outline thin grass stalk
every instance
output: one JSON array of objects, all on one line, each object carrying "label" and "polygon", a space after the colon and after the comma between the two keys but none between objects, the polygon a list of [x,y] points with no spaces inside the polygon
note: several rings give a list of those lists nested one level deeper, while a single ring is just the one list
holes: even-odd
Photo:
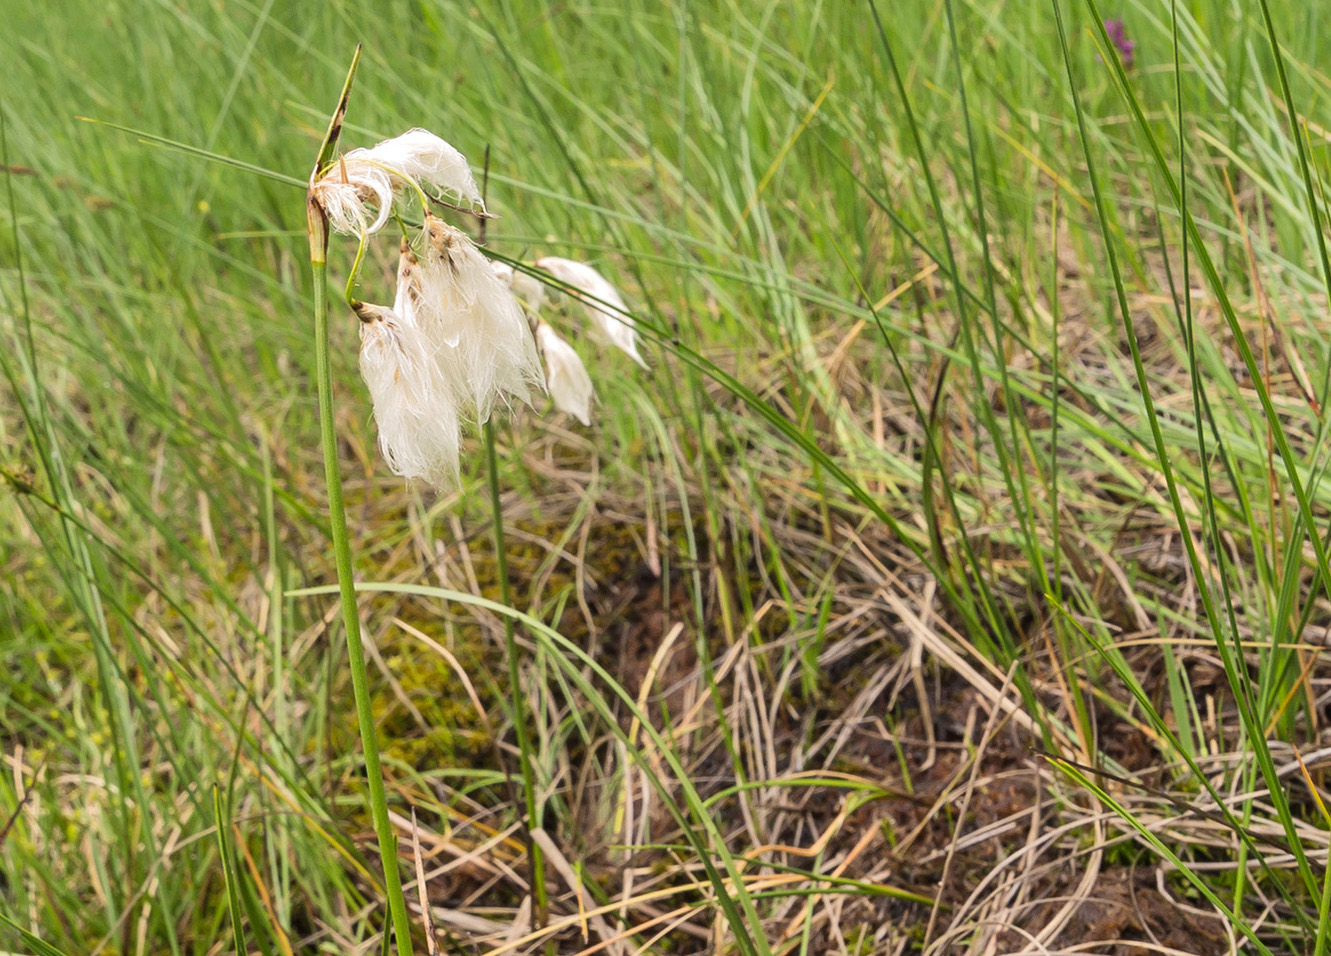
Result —
[{"label": "thin grass stalk", "polygon": [[[1189,233],[1182,228],[1180,246],[1182,307],[1178,318],[1183,334],[1192,400],[1199,462],[1206,463],[1208,458],[1206,428],[1207,421],[1215,428],[1215,421],[1204,398],[1204,387],[1201,379],[1191,285]],[[1189,205],[1187,138],[1184,129],[1184,106],[1177,1],[1171,0],[1170,13],[1174,82],[1174,98],[1177,128],[1179,203],[1180,210],[1186,215]],[[1226,551],[1219,543],[1220,528],[1209,466],[1200,469],[1206,505],[1203,529],[1221,564],[1220,577],[1225,577]],[[1247,843],[1241,841],[1238,853],[1240,864],[1235,869],[1233,885],[1233,909],[1241,913],[1246,872]],[[1244,805],[1242,824],[1250,823],[1251,803]],[[1236,474],[1232,483],[1236,490],[1243,487]],[[1170,295],[1179,311],[1178,293]],[[1173,293],[1173,273],[1167,270]],[[1162,223],[1161,242],[1164,248],[1165,238]],[[1236,647],[1236,654],[1242,655],[1241,647]],[[1246,776],[1251,778],[1254,774],[1248,769]],[[1250,778],[1244,784],[1248,787],[1252,786]]]},{"label": "thin grass stalk", "polygon": [[[1258,0],[1289,124],[1290,136],[1297,148],[1297,155],[1317,249],[1323,284],[1322,294],[1331,302],[1331,263],[1322,226],[1322,210],[1325,204],[1324,188],[1320,176],[1316,179],[1310,165],[1307,120],[1297,112],[1284,63],[1284,58],[1269,7],[1266,0]],[[1273,642],[1285,637],[1284,622],[1290,618],[1295,597],[1295,584],[1298,580],[1295,560],[1302,557],[1291,547],[1288,553],[1287,569],[1283,579],[1277,616],[1279,630],[1273,633]],[[1315,418],[1315,429],[1312,444],[1307,454],[1307,462],[1316,463],[1322,460],[1322,449],[1327,436],[1327,417],[1319,413],[1326,405],[1331,384],[1331,362],[1324,369],[1322,386],[1316,397],[1319,412]],[[1313,495],[1324,471],[1313,463],[1310,468],[1309,495]],[[1310,594],[1299,622],[1301,634],[1315,605],[1314,596]],[[1307,530],[1311,536],[1321,537],[1314,526]],[[1331,534],[1322,539],[1331,545]]]},{"label": "thin grass stalk", "polygon": [[[1105,62],[1158,171],[1180,213],[1183,227],[1189,232],[1196,260],[1214,294],[1268,423],[1298,507],[1301,524],[1296,524],[1295,535],[1306,533],[1316,557],[1315,566],[1322,586],[1331,585],[1331,559],[1327,540],[1318,533],[1309,495],[1299,474],[1299,460],[1294,456],[1286,433],[1221,276],[1204,243],[1196,220],[1183,202],[1183,196],[1139,100],[1127,80],[1120,58],[1107,55],[1111,47],[1096,0],[1085,0],[1102,50],[1106,51]],[[1280,783],[1263,727],[1255,714],[1248,675],[1236,662],[1237,621],[1226,574],[1220,575],[1226,622],[1236,648],[1229,648],[1224,640],[1219,609],[1205,577],[1190,534],[1180,534],[1199,586],[1199,594],[1258,765],[1298,865],[1301,882],[1312,896],[1321,892],[1294,824],[1288,797]],[[1165,451],[1133,331],[1128,328],[1128,339],[1167,490],[1180,528],[1187,528],[1186,519]],[[1121,316],[1126,322],[1130,315],[1121,279],[1115,281]],[[1099,190],[1084,132],[1083,145],[1093,190]],[[1106,250],[1112,270],[1117,278],[1117,260],[1107,240]],[[1071,94],[1081,127],[1080,101],[1073,87]],[[1063,36],[1064,56],[1071,82],[1071,62]],[[1307,916],[1296,909],[1295,916],[1303,922]],[[1102,231],[1108,236],[1101,207]]]},{"label": "thin grass stalk", "polygon": [[411,936],[397,859],[396,840],[389,820],[364,655],[342,491],[333,411],[327,313],[326,228],[321,209],[310,205],[310,242],[314,287],[313,293],[317,384],[322,447],[329,504],[329,516],[358,725],[363,748],[370,807],[384,874],[384,882],[399,956],[412,956]]},{"label": "thin grass stalk", "polygon": [[[519,659],[514,620],[510,615],[503,615],[505,647],[508,664],[514,730],[519,750],[524,792],[526,820],[525,835],[530,873],[530,885],[533,896],[536,928],[544,927],[548,916],[548,900],[545,886],[543,853],[532,839],[531,832],[542,824],[535,778],[535,760],[527,725],[527,710],[521,686]],[[496,566],[501,602],[505,607],[512,607],[511,593],[506,556],[506,550],[493,419],[487,419],[482,430],[487,459],[487,480],[492,511]]]},{"label": "thin grass stalk", "polygon": [[15,921],[3,912],[0,912],[0,925],[7,925],[21,936],[25,944],[31,948],[35,956],[67,956],[64,952],[51,945],[38,936]]},{"label": "thin grass stalk", "polygon": [[[141,837],[151,861],[160,861],[157,838],[152,825],[136,739],[136,729],[130,708],[129,687],[117,665],[103,598],[104,585],[88,541],[97,537],[78,530],[72,516],[77,512],[74,490],[41,384],[13,182],[13,172],[9,162],[7,122],[0,111],[0,166],[4,171],[19,292],[18,315],[23,333],[23,347],[17,351],[17,370],[7,356],[0,356],[0,368],[22,412],[33,447],[37,450],[51,486],[52,501],[67,554],[73,560],[72,576],[65,578],[71,597],[88,624],[103,703],[111,730],[112,760],[120,786],[114,805],[120,820],[127,878],[134,878],[135,841]],[[156,881],[153,895],[159,907],[161,923],[173,956],[180,956],[181,948],[175,925],[174,893],[169,881]],[[24,400],[20,379],[20,371],[32,395],[32,407]],[[139,809],[137,825],[130,814],[127,793]],[[108,894],[108,914],[123,920],[124,913],[116,912]]]},{"label": "thin grass stalk", "polygon": [[[1312,218],[1312,232],[1315,239],[1324,285],[1323,291],[1331,304],[1331,260],[1321,222],[1321,209],[1308,156],[1309,146],[1305,139],[1307,132],[1307,120],[1300,129],[1300,115],[1296,109],[1274,23],[1267,0],[1258,0],[1282,97],[1289,120],[1291,138],[1295,144],[1309,212]],[[1331,364],[1327,364],[1318,400],[1323,408],[1331,398]],[[1318,439],[1314,444],[1319,447],[1325,424],[1324,419],[1318,422]]]},{"label": "thin grass stalk", "polygon": [[[696,855],[733,937],[734,948],[745,956],[773,956],[773,950],[764,933],[762,920],[753,902],[762,895],[748,891],[740,865],[729,849],[714,814],[697,789],[680,756],[631,696],[600,663],[583,649],[544,622],[514,608],[477,595],[443,588],[385,582],[363,582],[357,586],[360,592],[411,594],[483,609],[521,623],[540,645],[551,652],[550,657],[573,687],[577,688],[614,737],[624,744],[637,764],[647,772],[646,779]],[[631,741],[600,687],[619,701],[626,715],[635,720],[652,747],[641,746]],[[673,776],[685,803],[682,808],[660,773],[660,766],[646,755],[654,751]],[[293,597],[332,593],[331,585],[292,590]]]},{"label": "thin grass stalk", "polygon": [[[697,628],[695,650],[717,720],[716,727],[737,780],[743,782],[746,778],[744,763],[727,717],[724,699],[716,677],[715,663],[707,639],[707,626],[701,570],[703,564],[699,550],[683,474],[678,461],[670,451],[670,444],[663,421],[652,403],[639,394],[636,403],[656,434],[663,458],[680,492],[681,523],[691,567],[688,573],[692,583],[692,602]],[[699,379],[700,370],[691,364],[687,371],[687,383],[700,450],[699,469],[703,509],[714,560],[720,561],[717,543],[722,537],[713,522],[713,495],[706,465],[704,414],[699,398],[706,394]],[[728,642],[734,641],[726,592],[721,590],[719,603],[723,620],[723,631]]]},{"label": "thin grass stalk", "polygon": [[[1204,465],[1200,470],[1203,493],[1202,531],[1207,548],[1216,555],[1223,608],[1227,608],[1234,645],[1233,653],[1235,661],[1242,661],[1243,656],[1229,581],[1233,567],[1221,538],[1220,521],[1210,467],[1205,466],[1213,455],[1208,451],[1206,423],[1210,424],[1216,438],[1216,453],[1228,465],[1228,457],[1202,381],[1191,289],[1190,238],[1187,229],[1181,229],[1181,271],[1182,305],[1178,320],[1183,333],[1193,407],[1198,459]],[[1178,200],[1180,213],[1186,218],[1189,210],[1188,157],[1182,94],[1182,77],[1177,2],[1171,2],[1171,22],[1178,151]],[[1263,675],[1284,671],[1282,662],[1289,655],[1280,649],[1289,613],[1283,610],[1277,614],[1277,625],[1271,629],[1270,654],[1259,667]],[[1235,868],[1232,893],[1234,911],[1241,911],[1247,874],[1248,843],[1242,842],[1238,850],[1238,864]],[[1262,679],[1252,690],[1258,720],[1265,722],[1271,707],[1270,697],[1279,693],[1279,681]],[[1248,512],[1246,496],[1236,470],[1230,469],[1230,475],[1236,496],[1244,506],[1245,517],[1256,538],[1254,516]],[[1243,771],[1245,789],[1253,789],[1258,772],[1250,766]],[[1240,824],[1246,828],[1251,823],[1252,803],[1244,802]],[[1173,297],[1176,313],[1180,308],[1176,292]],[[1172,290],[1174,277],[1167,270]],[[1268,454],[1271,448],[1268,423]],[[1161,225],[1162,248],[1165,234]]]},{"label": "thin grass stalk", "polygon": [[[1012,445],[1010,450],[1005,446],[991,402],[986,400],[979,403],[989,424],[1010,500],[1014,507],[1020,503],[1022,509],[1016,516],[1028,553],[1043,575],[1043,561],[1031,518],[1032,504],[1026,471],[1021,462],[1022,443],[1018,431],[1024,420],[1023,406],[1015,398],[1004,358],[1002,323],[997,320],[999,314],[994,283],[994,270],[987,213],[979,166],[978,145],[975,139],[965,79],[962,48],[958,37],[953,1],[947,0],[944,6],[967,147],[967,157],[971,176],[977,237],[980,242],[985,309],[992,321],[993,347],[999,382],[1008,411],[1007,423]],[[1034,701],[1033,695],[1027,697],[1028,704]],[[965,313],[958,313],[964,320]]]},{"label": "thin grass stalk", "polygon": [[[329,493],[329,526],[337,572],[338,592],[342,605],[342,620],[351,670],[351,685],[362,748],[365,753],[365,773],[370,799],[370,813],[383,867],[383,880],[399,956],[411,956],[411,925],[407,919],[406,899],[402,894],[402,873],[398,871],[398,844],[389,820],[389,808],[383,787],[383,772],[379,764],[379,749],[370,702],[370,684],[365,665],[365,649],[361,641],[361,619],[355,598],[355,583],[351,569],[351,544],[346,532],[346,508],[342,502],[342,474],[338,467],[337,438],[333,418],[333,373],[329,359],[329,321],[327,301],[327,247],[329,243],[329,222],[319,203],[307,195],[304,209],[310,244],[310,269],[314,279],[314,379],[318,386],[319,432],[323,453],[323,472]],[[330,122],[309,180],[313,183],[333,158],[346,114],[346,105],[361,57],[361,48],[358,44]]]},{"label": "thin grass stalk", "polygon": [[[329,520],[360,736],[364,754],[370,809],[377,840],[398,956],[412,956],[412,942],[397,858],[396,841],[389,820],[368,683],[340,475],[333,410],[327,300],[327,250],[330,230],[324,210],[312,197],[307,197],[307,225],[312,273],[316,371],[321,441],[329,503]],[[314,167],[311,183],[327,165],[335,152],[362,48],[358,46]]]},{"label": "thin grass stalk", "polygon": [[1152,847],[1162,860],[1166,860],[1213,906],[1223,914],[1230,924],[1252,943],[1259,953],[1274,956],[1242,914],[1229,908],[1200,876],[1181,858],[1148,826],[1139,821],[1129,809],[1115,799],[1103,788],[1093,781],[1077,767],[1051,755],[1047,759],[1111,810],[1133,829],[1141,840]]},{"label": "thin grass stalk", "polygon": [[[1050,536],[1052,544],[1052,575],[1041,560],[1038,566],[1043,576],[1042,584],[1046,595],[1052,595],[1057,606],[1064,602],[1061,568],[1063,549],[1060,521],[1059,477],[1060,391],[1059,385],[1061,356],[1059,342],[1061,311],[1058,292],[1059,266],[1058,230],[1060,211],[1057,191],[1052,201],[1049,296],[1051,323],[1051,348],[1052,386],[1051,392],[1048,487]],[[1066,623],[1055,610],[1050,616],[1049,624],[1054,633],[1064,667],[1066,692],[1071,702],[1070,713],[1079,741],[1088,757],[1096,752],[1094,725],[1075,663],[1078,658]]]},{"label": "thin grass stalk", "polygon": [[[943,258],[937,261],[949,279],[957,310],[957,326],[977,389],[983,394],[984,381],[980,358],[973,339],[966,293],[937,183],[931,171],[923,140],[901,71],[875,3],[871,0],[870,7],[877,33],[902,110],[941,235]],[[948,581],[950,593],[955,593],[962,601],[958,608],[967,618],[968,631],[989,657],[1009,661],[1017,658],[1016,642],[1011,632],[1010,621],[989,584],[989,575],[972,548],[968,534],[959,534],[957,544],[973,571],[973,587],[978,593],[978,608],[968,600],[970,593],[953,575],[945,575],[946,567],[939,555],[940,578]],[[980,401],[978,406],[988,432],[994,437],[996,454],[1000,455],[1011,501],[1016,500],[1001,434],[986,402]],[[948,503],[960,527],[964,527],[953,496],[946,492]],[[927,434],[934,428],[931,419],[920,422]],[[985,301],[973,296],[983,310],[987,308]],[[943,380],[940,374],[937,393],[941,395]]]},{"label": "thin grass stalk", "polygon": [[[1237,621],[1225,574],[1220,575],[1224,607],[1222,616],[1193,539],[1145,369],[1127,298],[1085,115],[1077,89],[1062,11],[1057,0],[1051,2],[1077,128],[1121,321],[1128,344],[1144,412],[1152,439],[1156,460],[1196,585],[1203,610],[1239,711],[1240,718],[1299,869],[1302,882],[1312,895],[1318,892],[1301,839],[1295,828],[1287,797],[1276,774],[1269,747],[1253,712],[1249,676],[1240,665]],[[1120,59],[1115,55],[1094,0],[1084,0],[1098,29],[1099,48],[1115,75],[1155,161],[1192,236],[1192,245],[1231,327],[1269,421],[1276,422],[1275,413],[1230,304],[1176,182],[1132,92],[1125,86]],[[1282,431],[1274,433],[1282,446],[1282,456],[1303,512],[1309,507]],[[1199,767],[1189,766],[1220,807],[1228,824],[1238,833],[1245,832]],[[1145,709],[1146,715],[1163,735],[1174,738],[1152,706]],[[1123,668],[1122,657],[1099,651],[1112,668]],[[1305,929],[1310,929],[1306,914],[1291,902],[1291,909]],[[1274,884],[1283,897],[1289,892],[1278,879]],[[1127,680],[1130,692],[1141,692],[1135,681]],[[1235,640],[1232,648],[1227,640],[1225,624]],[[1258,854],[1263,869],[1270,873],[1270,865]],[[1324,555],[1319,551],[1320,569],[1325,569]],[[1314,535],[1310,536],[1316,547],[1321,541]]]},{"label": "thin grass stalk", "polygon": [[1326,956],[1331,938],[1331,867],[1323,875],[1322,893],[1319,902],[1317,928],[1317,933],[1314,945],[1314,956]]},{"label": "thin grass stalk", "polygon": [[230,825],[230,816],[229,811],[224,812],[220,788],[215,782],[212,789],[216,843],[221,863],[235,950],[237,954],[247,953],[243,929],[243,919],[235,864],[228,838],[228,829]]}]

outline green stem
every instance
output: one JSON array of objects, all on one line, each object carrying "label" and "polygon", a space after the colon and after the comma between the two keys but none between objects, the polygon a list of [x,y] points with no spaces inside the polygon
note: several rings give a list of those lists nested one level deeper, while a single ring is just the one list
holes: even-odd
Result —
[{"label": "green stem", "polygon": [[363,748],[371,814],[379,848],[398,956],[412,956],[411,934],[398,866],[396,840],[390,825],[371,705],[354,582],[339,467],[333,410],[329,345],[326,262],[327,224],[322,212],[311,202],[308,212],[313,280],[316,371],[322,446],[329,503],[329,516],[359,730]]},{"label": "green stem", "polygon": [[[513,722],[520,756],[526,806],[526,838],[530,872],[530,885],[534,895],[535,925],[539,928],[546,924],[548,904],[544,879],[543,854],[531,838],[531,831],[541,825],[540,810],[537,795],[533,754],[528,733],[525,699],[521,689],[518,651],[513,617],[505,615],[503,619],[513,710]],[[497,572],[501,602],[506,607],[512,607],[510,582],[508,576],[503,518],[493,420],[489,418],[483,425],[483,441],[486,449],[488,482],[492,509]]]}]

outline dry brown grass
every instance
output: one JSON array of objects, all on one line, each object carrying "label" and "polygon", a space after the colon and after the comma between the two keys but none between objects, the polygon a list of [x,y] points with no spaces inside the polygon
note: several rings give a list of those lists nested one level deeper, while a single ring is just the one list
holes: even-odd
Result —
[{"label": "dry brown grass", "polygon": [[[1229,953],[1235,934],[1165,865],[1135,847],[1131,828],[1041,756],[1043,728],[1057,751],[1086,765],[1114,767],[1135,783],[1105,778],[1105,788],[1202,873],[1238,866],[1242,845],[1168,758],[1156,733],[1095,659],[1059,660],[1046,607],[1028,606],[1024,655],[1042,713],[1029,712],[1007,673],[968,643],[921,562],[874,526],[819,507],[787,459],[749,463],[757,470],[786,468],[787,481],[721,491],[724,522],[692,521],[700,554],[690,555],[682,516],[704,514],[701,492],[691,479],[681,491],[661,465],[641,477],[648,494],[636,498],[611,490],[584,441],[555,428],[539,434],[522,452],[531,486],[505,501],[518,605],[544,608],[560,588],[570,589],[558,627],[602,661],[679,753],[701,796],[719,795],[744,779],[751,787],[714,803],[714,815],[751,893],[785,893],[762,928],[776,952],[853,953]],[[439,783],[430,795],[398,781],[401,801],[450,807],[447,815],[417,825],[431,921],[452,944],[479,953],[722,952],[729,935],[698,863],[621,743],[596,731],[589,741],[560,733],[578,704],[528,686],[529,706],[543,713],[548,799],[562,809],[534,837],[547,855],[548,921],[535,923],[521,829],[504,805],[483,805]],[[1066,573],[1085,576],[1141,683],[1169,711],[1159,653],[1167,641],[1189,673],[1213,750],[1201,765],[1223,787],[1234,781],[1236,718],[1206,641],[1158,628],[1143,602],[1192,614],[1194,601],[1171,529],[1142,506],[1109,498],[1120,526],[1107,543],[1079,527],[1106,517],[1083,510],[1064,532],[1085,558]],[[408,536],[376,571],[382,579],[428,580],[486,594],[490,577],[484,526],[449,516],[437,541]],[[1232,808],[1254,800],[1248,829],[1276,868],[1291,865],[1261,794],[1229,792]],[[489,614],[444,615],[450,642],[485,641],[482,657],[498,661],[500,626]],[[408,625],[410,603],[374,610],[468,684],[452,654]],[[863,391],[845,338],[827,343],[842,388]],[[886,408],[901,401],[878,392],[864,430],[887,442]],[[663,778],[670,776],[622,709],[621,728]],[[466,691],[487,737],[500,719],[472,685]],[[1077,731],[1068,681],[1091,703],[1092,726]],[[815,660],[802,663],[801,650],[815,645],[818,595],[830,596]],[[786,595],[756,555],[779,554]],[[1305,844],[1324,860],[1326,833],[1309,825]],[[429,688],[403,691],[386,681],[404,711]],[[1284,777],[1299,787],[1299,766],[1289,751]],[[1261,921],[1289,918],[1276,898]],[[892,440],[919,445],[908,424]],[[754,613],[736,614],[741,590]],[[991,549],[1002,568],[1004,546]]]}]

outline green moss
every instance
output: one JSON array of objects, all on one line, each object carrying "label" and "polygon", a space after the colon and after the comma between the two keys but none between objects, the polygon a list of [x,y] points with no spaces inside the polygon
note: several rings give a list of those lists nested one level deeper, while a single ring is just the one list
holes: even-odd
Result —
[{"label": "green moss", "polygon": [[[378,719],[384,758],[422,769],[435,770],[453,767],[476,767],[487,762],[492,752],[486,727],[458,676],[447,662],[405,634],[383,649],[385,662],[403,692],[419,714],[420,720],[406,708],[393,689],[385,684],[377,689],[372,705]],[[483,665],[484,644],[477,627],[458,628],[459,640],[450,649],[473,676]],[[444,638],[430,621],[415,621],[411,624],[442,643]],[[486,681],[473,677],[473,683],[487,710],[493,710],[497,701],[485,699]]]}]

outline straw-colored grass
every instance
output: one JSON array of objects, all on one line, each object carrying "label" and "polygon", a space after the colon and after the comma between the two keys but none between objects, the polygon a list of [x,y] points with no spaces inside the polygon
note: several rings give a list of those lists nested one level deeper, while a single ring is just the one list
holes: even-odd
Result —
[{"label": "straw-colored grass", "polygon": [[[480,165],[489,146],[487,251],[523,263],[549,254],[591,261],[620,288],[636,317],[649,371],[591,341],[566,295],[545,316],[582,352],[598,391],[590,429],[538,402],[499,416],[494,435],[510,594],[502,598],[481,436],[467,437],[461,489],[444,495],[394,479],[382,459],[356,361],[356,317],[331,305],[333,417],[373,714],[414,951],[486,953],[1323,953],[1328,951],[1327,670],[1327,313],[1323,6],[956,2],[600,5],[571,3],[9,7],[2,119],[6,229],[0,231],[0,643],[10,680],[0,682],[0,949],[37,953],[375,953],[389,924],[343,638],[318,432],[304,212],[304,182],[357,41],[366,45],[341,145],[365,145],[413,126],[433,128]],[[388,288],[395,262],[371,249],[360,282]],[[328,256],[334,289],[346,278],[355,247],[335,240]],[[529,809],[514,715],[525,715],[534,797]],[[1128,67],[1101,24],[1113,16],[1137,43]],[[542,854],[546,913],[531,885],[530,848]],[[516,625],[516,685],[505,650],[506,620]]]}]

